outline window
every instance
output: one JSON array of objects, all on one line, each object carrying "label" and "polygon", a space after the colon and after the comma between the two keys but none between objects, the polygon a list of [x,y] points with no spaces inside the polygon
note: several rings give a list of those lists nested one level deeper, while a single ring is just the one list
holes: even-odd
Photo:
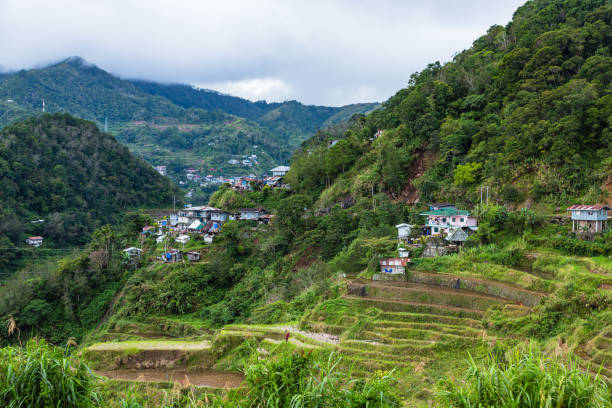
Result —
[{"label": "window", "polygon": [[461,222],[463,223],[465,219],[463,218],[461,218],[460,221]]},{"label": "window", "polygon": [[442,222],[444,223],[448,220],[446,218],[442,218]]},{"label": "window", "polygon": [[452,222],[456,222],[456,218],[452,218]]},{"label": "window", "polygon": [[439,231],[438,227],[434,227],[434,232],[438,232]]}]

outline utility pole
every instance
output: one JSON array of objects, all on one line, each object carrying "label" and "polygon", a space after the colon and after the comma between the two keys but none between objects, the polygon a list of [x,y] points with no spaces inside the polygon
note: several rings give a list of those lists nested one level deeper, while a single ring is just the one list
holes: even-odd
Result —
[{"label": "utility pole", "polygon": [[174,194],[173,199],[173,212],[176,212],[176,197]]},{"label": "utility pole", "polygon": [[489,186],[485,186],[487,187],[486,199],[487,207],[489,204]]},{"label": "utility pole", "polygon": [[42,102],[42,113],[45,113],[45,101],[43,97]]},{"label": "utility pole", "polygon": [[105,117],[104,132],[107,133],[108,131],[107,117]]}]

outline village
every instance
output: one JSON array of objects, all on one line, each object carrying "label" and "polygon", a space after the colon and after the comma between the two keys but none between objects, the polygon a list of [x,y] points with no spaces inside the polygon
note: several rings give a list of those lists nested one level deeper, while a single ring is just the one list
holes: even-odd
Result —
[{"label": "village", "polygon": [[[373,279],[381,279],[385,276],[404,275],[411,261],[410,253],[426,258],[449,255],[459,252],[468,237],[478,231],[478,219],[471,211],[462,209],[451,203],[433,203],[428,205],[428,210],[418,214],[424,219],[422,225],[414,225],[403,223],[396,225],[398,243],[396,257],[385,257],[379,259],[380,273],[375,275]],[[156,223],[157,227],[153,226],[144,226],[142,234],[155,234],[157,244],[164,244],[164,254],[157,259],[164,262],[199,261],[200,253],[196,251],[183,252],[174,248],[168,248],[172,242],[183,246],[194,237],[199,237],[205,244],[211,244],[226,221],[251,221],[260,224],[269,224],[274,216],[266,208],[243,208],[235,212],[230,212],[208,206],[189,206]],[[612,209],[605,205],[573,205],[567,209],[572,225],[572,231],[578,238],[591,239],[597,234],[607,230],[607,211]],[[286,166],[279,166],[270,170],[270,176],[261,178],[251,177],[237,178],[228,183],[230,188],[238,192],[257,191],[266,186],[273,188],[291,188],[283,180],[290,168]],[[140,257],[140,248],[127,248],[126,253],[129,258]],[[39,239],[42,246],[42,237],[31,237]]]}]

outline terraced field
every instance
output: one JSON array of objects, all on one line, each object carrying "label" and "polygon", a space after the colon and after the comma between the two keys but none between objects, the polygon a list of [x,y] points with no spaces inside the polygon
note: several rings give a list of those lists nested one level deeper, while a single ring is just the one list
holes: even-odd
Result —
[{"label": "terraced field", "polygon": [[609,378],[612,378],[612,326],[608,326],[585,345],[578,348],[577,353],[583,360],[583,365],[589,367],[590,371],[599,372]]},{"label": "terraced field", "polygon": [[[248,338],[261,358],[271,355],[289,332],[288,344],[298,349],[328,353],[335,352],[341,356],[340,367],[355,377],[371,375],[374,370],[395,370],[401,389],[409,392],[415,406],[431,399],[435,381],[445,377],[460,376],[466,368],[467,353],[482,357],[500,337],[487,326],[483,316],[491,308],[512,308],[516,313],[527,314],[546,294],[506,282],[461,276],[460,287],[456,288],[458,276],[419,271],[404,277],[403,281],[376,281],[360,279],[346,279],[346,293],[341,297],[321,303],[297,324],[269,325],[228,325],[212,334],[190,323],[153,318],[150,322],[121,322],[110,325],[99,343],[91,345],[83,353],[94,362],[96,370],[109,377],[122,380],[151,381],[187,378],[191,384],[213,387],[223,383],[225,387],[238,386],[240,377],[236,372],[217,371],[234,367],[229,361],[238,355],[234,353]],[[612,329],[608,328],[580,350],[586,364],[603,364],[602,373],[609,376],[612,339]]]}]

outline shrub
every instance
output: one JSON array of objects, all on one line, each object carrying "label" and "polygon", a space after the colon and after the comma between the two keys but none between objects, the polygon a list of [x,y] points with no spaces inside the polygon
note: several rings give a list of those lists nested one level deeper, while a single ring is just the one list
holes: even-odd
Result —
[{"label": "shrub", "polygon": [[546,407],[599,408],[609,407],[612,401],[607,383],[601,378],[584,372],[571,364],[566,365],[557,360],[544,357],[531,346],[527,352],[514,351],[505,362],[491,356],[484,366],[478,366],[470,356],[470,366],[463,382],[446,381],[441,384],[442,389],[437,395],[443,407],[459,408],[463,407],[534,408]]},{"label": "shrub", "polygon": [[30,340],[24,348],[10,347],[0,349],[0,406],[8,408],[27,407],[39,407],[84,408],[98,406],[98,397],[94,389],[97,379],[86,363],[69,357],[65,350],[48,345],[44,340]]}]

